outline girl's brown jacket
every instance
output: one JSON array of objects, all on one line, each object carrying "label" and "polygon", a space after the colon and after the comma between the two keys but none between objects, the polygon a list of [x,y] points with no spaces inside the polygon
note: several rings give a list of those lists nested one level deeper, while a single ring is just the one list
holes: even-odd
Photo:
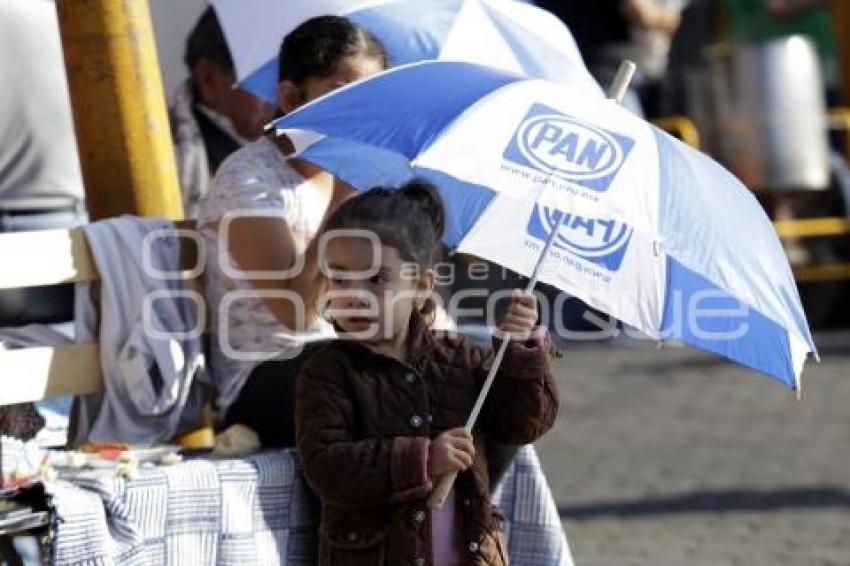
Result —
[{"label": "girl's brown jacket", "polygon": [[[321,566],[392,566],[432,564],[430,515],[424,503],[433,486],[426,472],[429,441],[445,430],[464,425],[486,376],[493,353],[459,337],[438,337],[427,329],[422,317],[414,314],[409,335],[410,365],[372,351],[355,342],[339,340],[316,352],[298,375],[296,402],[296,436],[306,479],[322,500],[319,553]],[[506,444],[531,444],[553,425],[559,403],[548,360],[548,337],[541,333],[536,341],[510,345],[474,431],[476,451],[473,467],[459,475],[455,487],[459,522],[463,528],[460,557],[472,565],[506,565],[507,555],[500,533],[500,517],[490,503],[484,439]]]}]

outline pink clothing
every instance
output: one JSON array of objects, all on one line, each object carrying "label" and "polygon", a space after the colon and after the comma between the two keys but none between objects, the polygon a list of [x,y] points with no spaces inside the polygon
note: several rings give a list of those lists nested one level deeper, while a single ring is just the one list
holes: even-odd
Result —
[{"label": "pink clothing", "polygon": [[456,491],[452,488],[442,508],[431,511],[433,561],[434,566],[457,566],[461,564],[459,547],[460,535],[459,530],[461,526],[456,513]]}]

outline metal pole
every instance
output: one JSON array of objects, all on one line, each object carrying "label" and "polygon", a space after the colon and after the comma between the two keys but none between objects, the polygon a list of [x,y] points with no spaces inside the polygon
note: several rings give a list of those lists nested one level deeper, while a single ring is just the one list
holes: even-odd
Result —
[{"label": "metal pole", "polygon": [[179,219],[183,217],[183,209],[150,14],[147,0],[56,0],[88,210],[92,219],[128,214]]}]

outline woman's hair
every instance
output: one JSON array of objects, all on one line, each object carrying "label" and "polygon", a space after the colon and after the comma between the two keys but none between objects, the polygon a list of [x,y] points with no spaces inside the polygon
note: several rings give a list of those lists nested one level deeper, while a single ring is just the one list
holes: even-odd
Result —
[{"label": "woman's hair", "polygon": [[187,39],[184,60],[190,71],[200,59],[205,58],[211,61],[223,71],[233,71],[234,66],[230,51],[215,11],[212,7],[208,7],[202,14],[191,31]]},{"label": "woman's hair", "polygon": [[[329,217],[324,227],[324,231],[358,229],[367,230],[375,234],[382,245],[395,248],[403,260],[416,263],[422,269],[432,268],[441,259],[443,250],[441,242],[445,225],[445,214],[443,202],[434,185],[425,180],[415,179],[398,188],[377,187],[346,200]],[[429,298],[421,311],[427,316],[433,313],[436,304]]]},{"label": "woman's hair", "polygon": [[280,48],[278,76],[279,81],[287,80],[300,85],[307,77],[324,77],[333,73],[343,59],[362,52],[368,57],[380,60],[385,68],[388,64],[388,57],[382,44],[368,31],[345,17],[328,15],[315,17],[303,23],[285,37]]}]

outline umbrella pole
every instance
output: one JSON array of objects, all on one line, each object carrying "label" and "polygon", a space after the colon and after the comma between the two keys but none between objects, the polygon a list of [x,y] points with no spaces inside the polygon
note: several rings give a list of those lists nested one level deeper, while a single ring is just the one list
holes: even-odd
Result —
[{"label": "umbrella pole", "polygon": [[[510,336],[504,336],[475,404],[464,428],[471,433],[500,366],[510,341]],[[622,100],[634,75],[636,65],[631,61],[626,60],[622,63],[612,84],[608,97],[619,104]],[[441,509],[452,488],[458,472],[454,471],[445,474],[440,477],[427,501],[427,506],[431,509]],[[526,294],[532,293],[538,281],[541,268],[557,236],[564,212],[559,212],[552,231],[548,238],[535,266],[530,280],[525,290]]]},{"label": "umbrella pole", "polygon": [[[464,428],[471,433],[479,415],[505,354],[510,341],[510,336],[503,335],[502,340],[495,356],[488,374]],[[441,476],[438,481],[427,501],[427,506],[432,509],[441,509],[446,499],[452,488],[457,475],[457,470]],[[554,226],[538,259],[528,284],[525,290],[526,295],[532,293],[538,281],[541,268],[559,232],[558,228],[563,218],[563,212],[558,212]]]}]

